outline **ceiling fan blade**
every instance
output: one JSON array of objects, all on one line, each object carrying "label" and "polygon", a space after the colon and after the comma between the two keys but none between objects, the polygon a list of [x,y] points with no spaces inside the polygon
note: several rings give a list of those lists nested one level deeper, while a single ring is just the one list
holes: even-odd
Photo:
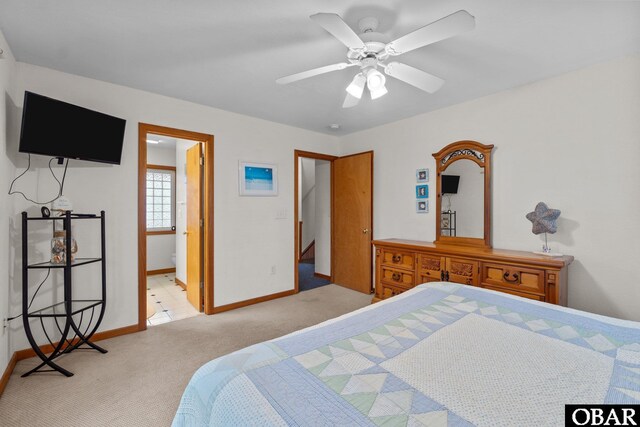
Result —
[{"label": "ceiling fan blade", "polygon": [[322,74],[330,72],[344,69],[351,66],[358,65],[351,63],[337,63],[335,64],[329,65],[305,71],[277,79],[275,83],[282,84],[288,84],[300,80],[308,78]]},{"label": "ceiling fan blade", "polygon": [[358,36],[342,19],[339,15],[330,13],[320,13],[309,16],[312,20],[321,26],[346,46],[351,49],[365,49],[366,47],[363,41]]},{"label": "ceiling fan blade", "polygon": [[360,99],[351,95],[352,94],[347,93],[342,107],[345,108],[350,108],[355,106],[359,103]]},{"label": "ceiling fan blade", "polygon": [[424,46],[452,37],[467,31],[472,30],[475,26],[475,18],[464,10],[460,10],[452,14],[442,18],[408,34],[388,43],[386,47],[387,52],[392,55],[399,55]]},{"label": "ceiling fan blade", "polygon": [[386,65],[385,72],[386,74],[399,80],[403,81],[428,93],[433,93],[440,89],[444,83],[444,80],[440,78],[405,64],[396,62],[392,62]]}]

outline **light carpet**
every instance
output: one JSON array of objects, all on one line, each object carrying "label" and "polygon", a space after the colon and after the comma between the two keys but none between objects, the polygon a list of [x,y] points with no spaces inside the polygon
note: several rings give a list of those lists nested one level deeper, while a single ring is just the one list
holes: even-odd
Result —
[{"label": "light carpet", "polygon": [[34,367],[39,359],[33,358],[19,362],[0,401],[0,425],[7,427],[20,426],[170,426],[184,389],[195,370],[210,360],[253,344],[278,337],[368,305],[372,297],[334,285],[328,285],[291,296],[211,316],[199,316],[151,327],[146,331],[101,341],[100,345],[110,351],[105,355],[92,351],[80,351],[62,357],[57,361],[76,375],[68,378],[56,373],[35,374],[21,379],[21,374]]}]

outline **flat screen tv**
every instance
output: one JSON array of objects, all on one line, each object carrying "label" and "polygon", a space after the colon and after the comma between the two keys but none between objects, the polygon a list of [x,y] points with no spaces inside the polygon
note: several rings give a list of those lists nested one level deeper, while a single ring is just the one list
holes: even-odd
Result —
[{"label": "flat screen tv", "polygon": [[442,188],[442,194],[457,194],[460,176],[454,175],[442,175],[442,182],[441,180]]},{"label": "flat screen tv", "polygon": [[114,164],[120,164],[126,120],[26,91],[24,101],[19,151],[25,153],[39,154],[54,157],[77,159]]}]

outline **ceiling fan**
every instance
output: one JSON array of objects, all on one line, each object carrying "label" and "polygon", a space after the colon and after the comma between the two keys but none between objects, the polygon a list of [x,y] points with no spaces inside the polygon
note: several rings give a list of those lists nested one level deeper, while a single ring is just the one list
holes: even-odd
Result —
[{"label": "ceiling fan", "polygon": [[309,16],[312,20],[321,26],[341,42],[348,47],[347,61],[317,68],[276,79],[277,84],[286,84],[330,72],[358,66],[360,70],[346,89],[347,94],[342,107],[347,108],[357,105],[362,96],[366,84],[372,99],[377,99],[387,93],[385,75],[378,71],[378,66],[388,75],[429,93],[434,93],[444,84],[444,80],[421,70],[399,62],[386,62],[390,58],[451,37],[475,28],[475,18],[464,10],[460,10],[390,42],[387,36],[377,32],[378,19],[370,17],[359,20],[360,35],[356,34],[342,19],[339,15],[330,13],[320,13]]}]

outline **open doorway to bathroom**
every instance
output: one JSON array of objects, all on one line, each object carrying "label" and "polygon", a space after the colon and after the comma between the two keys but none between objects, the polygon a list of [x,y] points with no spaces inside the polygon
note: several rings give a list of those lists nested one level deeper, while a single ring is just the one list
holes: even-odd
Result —
[{"label": "open doorway to bathroom", "polygon": [[188,207],[186,158],[187,150],[193,147],[199,154],[201,151],[200,142],[186,140],[147,133],[146,206],[147,262],[147,325],[151,326],[198,315],[200,311],[200,305],[197,300],[194,306],[187,297],[186,261],[186,218]]},{"label": "open doorway to bathroom", "polygon": [[213,199],[212,188],[213,136],[150,125],[140,124],[139,167],[139,184],[140,188],[139,209],[139,329],[211,312],[213,287],[212,249]]}]

